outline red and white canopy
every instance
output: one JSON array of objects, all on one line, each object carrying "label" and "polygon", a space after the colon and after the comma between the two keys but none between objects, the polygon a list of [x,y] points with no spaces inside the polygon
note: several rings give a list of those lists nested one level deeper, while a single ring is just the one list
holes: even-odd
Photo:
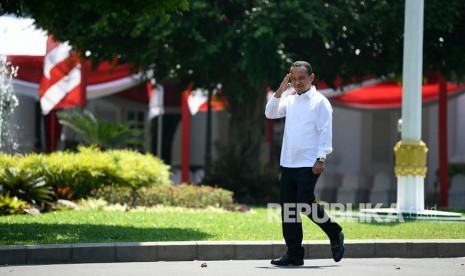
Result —
[{"label": "red and white canopy", "polygon": [[[33,19],[27,18],[20,18],[10,15],[0,16],[0,54],[6,55],[14,66],[19,66],[18,76],[12,80],[16,93],[39,99],[38,91],[43,72],[43,67],[44,57],[46,53],[47,37],[46,32],[35,28]],[[109,95],[137,87],[142,83],[141,73],[134,73],[131,69],[129,65],[121,65],[115,66],[109,63],[102,63],[96,70],[92,70],[89,63],[85,63],[87,91],[87,99],[93,99]],[[145,102],[147,100],[147,94],[145,86],[140,89]]]},{"label": "red and white canopy", "polygon": [[[400,108],[402,105],[402,87],[400,83],[390,80],[375,82],[377,81],[372,81],[367,83],[365,82],[358,86],[352,86],[351,89],[345,89],[346,92],[342,93],[326,88],[320,89],[330,100],[332,104],[342,106],[359,109],[379,109]],[[423,104],[431,103],[437,101],[439,97],[439,84],[437,79],[429,78],[427,84],[422,85],[422,98]],[[448,97],[458,95],[465,92],[465,84],[447,83],[447,91]]]},{"label": "red and white canopy", "polygon": [[[93,99],[117,93],[132,88],[141,84],[141,73],[133,74],[129,65],[119,65],[115,66],[105,62],[98,66],[96,70],[91,69],[90,63],[86,63],[82,66],[86,66],[87,99]],[[34,56],[10,55],[8,57],[12,64],[19,67],[18,73],[17,77],[13,79],[13,84],[17,93],[36,98],[38,99],[38,94],[39,84],[42,77],[44,56]],[[143,91],[147,92],[144,85]]]}]

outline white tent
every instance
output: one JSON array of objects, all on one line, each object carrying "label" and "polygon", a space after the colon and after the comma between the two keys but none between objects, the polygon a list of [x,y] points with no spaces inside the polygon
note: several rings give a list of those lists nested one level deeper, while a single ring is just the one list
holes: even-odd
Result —
[{"label": "white tent", "polygon": [[29,18],[18,18],[12,15],[0,16],[0,54],[7,55],[24,55],[41,56],[45,55],[47,35],[45,31],[38,29],[34,26],[34,20]]}]

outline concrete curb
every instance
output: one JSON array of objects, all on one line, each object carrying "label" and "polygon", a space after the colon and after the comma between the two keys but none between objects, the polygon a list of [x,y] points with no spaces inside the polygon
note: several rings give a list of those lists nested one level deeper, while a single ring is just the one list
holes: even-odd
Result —
[{"label": "concrete curb", "polygon": [[[101,243],[17,246],[0,246],[0,265],[50,264],[69,263],[95,263],[128,262],[183,261],[200,260],[244,260],[259,259],[268,260],[282,256],[286,250],[284,242],[270,241],[193,241],[191,242],[151,242],[129,243]],[[354,240],[346,241],[345,258],[417,258],[452,257],[465,257],[465,239],[453,240]],[[304,245],[306,252],[306,259],[332,258],[328,241],[305,241]]]}]

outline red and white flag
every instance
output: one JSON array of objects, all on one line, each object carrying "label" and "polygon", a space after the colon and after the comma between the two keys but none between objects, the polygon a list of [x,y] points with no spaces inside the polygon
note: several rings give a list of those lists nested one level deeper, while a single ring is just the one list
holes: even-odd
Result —
[{"label": "red and white flag", "polygon": [[201,106],[207,103],[208,99],[208,92],[207,90],[198,88],[199,89],[192,90],[188,98],[188,105],[190,112],[192,116],[196,114],[199,110]]},{"label": "red and white flag", "polygon": [[84,107],[86,103],[85,83],[82,78],[81,62],[77,53],[71,52],[71,48],[68,43],[61,43],[54,40],[50,35],[47,40],[47,45],[46,54],[44,60],[43,76],[39,88],[39,95],[42,112],[46,116],[51,110],[79,106]]},{"label": "red and white flag", "polygon": [[164,87],[158,84],[154,85],[149,81],[147,83],[148,96],[149,100],[149,105],[148,118],[151,119],[159,115],[163,115],[164,113],[164,106],[163,102],[164,96]]},{"label": "red and white flag", "polygon": [[[191,91],[188,100],[188,105],[191,115],[194,116],[197,112],[202,111],[208,111],[208,91],[204,89],[198,88]],[[212,91],[210,103],[211,107],[211,110],[215,111],[219,111],[224,109],[227,105],[227,101],[221,94],[221,90],[216,89]]]}]

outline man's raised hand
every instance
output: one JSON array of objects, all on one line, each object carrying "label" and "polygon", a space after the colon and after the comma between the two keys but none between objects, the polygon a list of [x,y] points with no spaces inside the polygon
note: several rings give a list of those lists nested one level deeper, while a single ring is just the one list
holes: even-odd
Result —
[{"label": "man's raised hand", "polygon": [[280,98],[283,92],[285,92],[290,86],[289,79],[291,75],[289,72],[288,74],[286,74],[280,86],[276,92],[274,96],[277,98]]}]

